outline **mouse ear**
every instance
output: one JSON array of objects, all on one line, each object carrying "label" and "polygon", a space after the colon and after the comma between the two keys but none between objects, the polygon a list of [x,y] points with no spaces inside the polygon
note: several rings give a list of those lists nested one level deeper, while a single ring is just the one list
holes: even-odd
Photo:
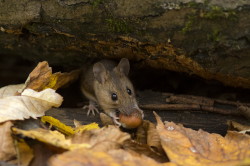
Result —
[{"label": "mouse ear", "polygon": [[128,75],[130,69],[130,65],[128,59],[124,58],[122,58],[119,63],[117,67],[118,71],[119,71],[125,74],[126,75]]},{"label": "mouse ear", "polygon": [[107,76],[105,67],[104,66],[102,63],[98,62],[99,63],[95,63],[93,67],[93,71],[95,79],[100,83],[104,83],[106,79]]}]

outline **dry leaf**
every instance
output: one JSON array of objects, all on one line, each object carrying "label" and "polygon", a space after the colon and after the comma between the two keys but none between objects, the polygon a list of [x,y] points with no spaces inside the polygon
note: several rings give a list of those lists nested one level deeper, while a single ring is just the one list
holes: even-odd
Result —
[{"label": "dry leaf", "polygon": [[170,163],[161,164],[156,162],[153,160],[145,156],[137,157],[130,154],[122,150],[117,150],[111,151],[108,153],[101,152],[88,150],[84,149],[76,149],[76,150],[63,153],[63,154],[55,156],[50,159],[48,163],[49,166],[57,166],[82,165],[105,166],[136,166],[140,165],[151,166],[177,166],[176,164]]},{"label": "dry leaf", "polygon": [[100,115],[100,119],[102,123],[104,126],[109,125],[114,125],[114,123],[111,117],[107,115],[106,114],[101,112]]},{"label": "dry leaf", "polygon": [[[43,116],[41,119],[42,122],[44,123],[48,123],[52,126],[56,128],[56,129],[64,134],[70,136],[68,135],[72,135],[76,133],[85,131],[86,130],[98,129],[99,127],[97,123],[93,123],[86,125],[81,125],[79,121],[78,123],[80,124],[78,124],[79,126],[75,128],[73,128],[70,126],[68,126],[61,122],[57,119],[50,116]],[[76,120],[73,121],[76,123]]]},{"label": "dry leaf", "polygon": [[157,130],[158,130],[163,148],[167,154],[171,162],[175,163],[179,165],[192,166],[224,166],[239,165],[246,159],[250,158],[250,136],[234,132],[233,134],[229,133],[226,137],[223,137],[218,134],[211,134],[201,130],[197,131],[187,128],[185,128],[181,125],[177,125],[172,122],[166,122],[164,126],[159,116],[155,114],[157,121]]},{"label": "dry leaf", "polygon": [[52,126],[54,127],[59,131],[66,135],[71,135],[75,133],[73,128],[70,126],[68,126],[64,124],[57,119],[54,118],[50,116],[43,116],[41,119],[42,122],[44,123],[48,123]]},{"label": "dry leaf", "polygon": [[25,83],[26,87],[34,90],[39,91],[49,88],[56,90],[61,87],[74,81],[78,79],[80,72],[80,70],[75,70],[69,73],[63,73],[59,72],[52,74],[52,70],[51,68],[46,61],[42,61],[44,62],[40,62],[34,70],[30,73],[28,78]]},{"label": "dry leaf", "polygon": [[13,141],[11,134],[11,126],[13,125],[12,122],[8,121],[9,122],[1,123],[0,126],[0,136],[1,134],[0,141],[0,161],[7,161],[11,159],[16,156],[16,153]]},{"label": "dry leaf", "polygon": [[[120,131],[118,127],[114,126],[108,126],[100,129],[88,130],[86,130],[80,133],[76,133],[72,139],[72,143],[85,143],[90,144],[92,148],[101,150],[106,151],[117,147],[117,145],[121,145],[124,141],[130,139],[130,135],[126,133]],[[108,142],[107,144],[103,144],[104,142]],[[98,149],[97,147],[98,145]]]},{"label": "dry leaf", "polygon": [[46,89],[40,92],[37,92],[31,89],[25,89],[21,95],[22,96],[11,96],[0,99],[0,123],[5,121],[12,120],[21,120],[32,117],[32,118],[36,118],[44,115],[45,111],[46,111],[52,107],[59,107],[61,104],[63,100],[62,96],[61,96],[55,92],[55,90],[50,89]]},{"label": "dry leaf", "polygon": [[229,129],[230,130],[235,130],[240,132],[241,133],[245,133],[243,134],[250,133],[250,126],[244,125],[241,124],[234,121],[231,121],[231,120],[227,122]]},{"label": "dry leaf", "polygon": [[0,88],[0,99],[8,96],[12,96],[16,95],[19,91],[20,90],[21,90],[26,86],[23,84],[19,84],[15,85],[10,85]]},{"label": "dry leaf", "polygon": [[90,145],[85,143],[80,144],[76,144],[72,143],[70,139],[66,139],[64,135],[57,131],[53,131],[47,130],[40,128],[29,130],[28,131],[15,128],[13,128],[13,132],[16,134],[20,134],[26,137],[27,137],[38,140],[39,141],[48,144],[53,145],[53,146],[65,149],[70,150],[78,148],[89,148],[90,146]]},{"label": "dry leaf", "polygon": [[18,141],[17,142],[17,148],[18,156],[18,160],[21,166],[29,166],[30,163],[34,156],[33,154],[33,150],[27,145],[27,143],[22,140]]},{"label": "dry leaf", "polygon": [[[99,129],[99,125],[97,123],[93,123],[86,125],[80,125],[80,123],[77,124],[79,125],[74,129],[75,133],[79,133],[84,131],[96,129]],[[76,121],[73,122],[77,123]]]}]

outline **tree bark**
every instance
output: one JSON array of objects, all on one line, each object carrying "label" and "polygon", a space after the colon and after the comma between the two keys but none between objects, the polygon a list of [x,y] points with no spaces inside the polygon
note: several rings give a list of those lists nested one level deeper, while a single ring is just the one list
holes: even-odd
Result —
[{"label": "tree bark", "polygon": [[180,0],[176,1],[170,0],[155,0],[157,1],[143,0],[51,0],[38,1],[22,0],[17,1],[11,0],[6,1],[0,0],[0,55],[12,55],[21,56],[34,61],[48,60],[52,64],[67,66],[77,66],[91,59],[99,59],[103,58],[116,59],[123,57],[127,57],[132,61],[136,61],[141,67],[150,67],[194,74],[206,79],[215,79],[229,86],[250,88],[250,58],[249,54],[250,50],[250,22],[250,1],[243,1],[223,0],[219,1],[213,0]]}]

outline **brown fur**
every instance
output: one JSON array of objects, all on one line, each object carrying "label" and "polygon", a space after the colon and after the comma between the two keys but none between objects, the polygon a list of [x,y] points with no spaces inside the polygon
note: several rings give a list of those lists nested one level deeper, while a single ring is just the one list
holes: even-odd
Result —
[{"label": "brown fur", "polygon": [[[138,110],[138,114],[141,111],[138,106],[135,96],[134,88],[131,82],[127,76],[129,69],[129,63],[127,59],[122,59],[117,66],[113,61],[104,60],[97,63],[90,67],[90,69],[83,75],[81,83],[81,89],[83,93],[88,99],[93,101],[97,103],[103,110],[103,111],[109,115],[112,112],[118,111],[123,114],[127,115],[131,115],[135,110]],[[116,93],[119,100],[113,101],[111,98],[112,93]],[[127,91],[127,87],[131,90],[132,94],[130,96]]]}]

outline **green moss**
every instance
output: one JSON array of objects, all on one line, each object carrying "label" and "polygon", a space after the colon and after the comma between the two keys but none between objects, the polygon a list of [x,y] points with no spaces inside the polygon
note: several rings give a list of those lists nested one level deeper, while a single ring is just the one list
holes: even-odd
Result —
[{"label": "green moss", "polygon": [[203,13],[202,17],[208,19],[228,19],[235,20],[237,19],[236,12],[233,10],[225,10],[222,8],[218,6],[210,6],[209,10],[208,10]]},{"label": "green moss", "polygon": [[112,17],[110,18],[109,18],[105,20],[108,27],[109,31],[114,32],[120,33],[124,33],[126,34],[132,32],[132,30],[131,25],[130,27],[128,21],[122,18],[116,18]]},{"label": "green moss", "polygon": [[[196,28],[196,29],[202,26],[201,24],[202,20],[206,20],[205,21],[209,20],[210,22],[211,23],[207,25],[210,26],[210,24],[220,24],[220,22],[224,20],[237,21],[238,19],[236,12],[233,10],[225,10],[222,8],[218,6],[204,6],[206,4],[203,4],[203,8],[204,9],[199,9],[197,8],[194,13],[188,16],[185,23],[184,27],[180,30],[184,33],[186,33],[192,31],[192,29]],[[190,7],[197,7],[197,5],[201,5],[193,2],[191,3],[190,1],[189,6]],[[215,34],[219,33],[215,30],[214,32],[213,30],[213,36],[217,36]],[[211,37],[213,38],[215,37]]]},{"label": "green moss", "polygon": [[211,31],[211,33],[207,34],[207,39],[213,42],[217,42],[221,41],[222,38],[221,31],[219,28],[213,28]]},{"label": "green moss", "polygon": [[188,17],[188,18],[184,26],[181,31],[184,33],[186,33],[192,30],[195,20],[196,19],[198,18],[195,16],[191,16],[193,15],[189,16]]},{"label": "green moss", "polygon": [[98,6],[104,2],[106,0],[93,0],[91,4],[92,4],[94,8]]}]

